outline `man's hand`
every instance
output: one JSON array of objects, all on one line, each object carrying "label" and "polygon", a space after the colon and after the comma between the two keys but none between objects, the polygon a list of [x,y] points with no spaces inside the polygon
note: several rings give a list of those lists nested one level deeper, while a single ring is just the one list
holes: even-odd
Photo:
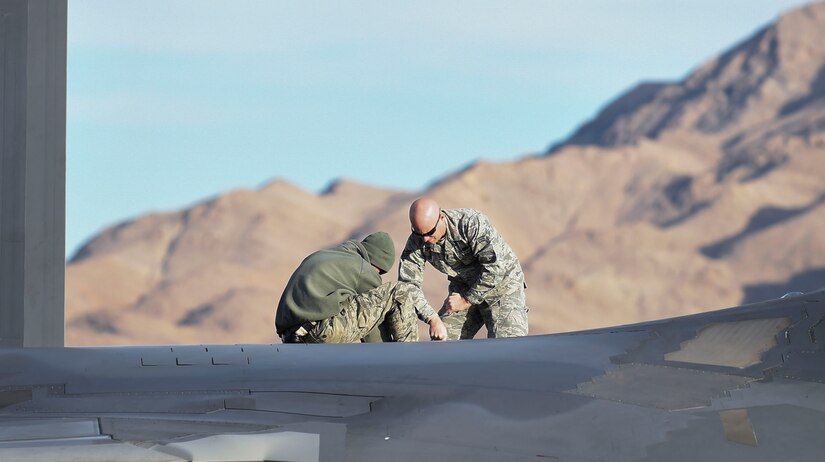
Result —
[{"label": "man's hand", "polygon": [[445,299],[444,303],[443,308],[446,308],[446,313],[452,313],[464,311],[471,307],[471,303],[458,293],[453,292]]},{"label": "man's hand", "polygon": [[428,322],[430,326],[429,331],[430,336],[432,340],[447,340],[448,336],[446,327],[441,319],[437,316],[433,316]]}]

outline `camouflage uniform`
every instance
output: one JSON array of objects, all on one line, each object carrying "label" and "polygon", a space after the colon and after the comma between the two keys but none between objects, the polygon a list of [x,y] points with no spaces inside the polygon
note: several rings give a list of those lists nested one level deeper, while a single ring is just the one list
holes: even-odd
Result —
[{"label": "camouflage uniform", "polygon": [[387,271],[395,261],[394,246],[388,234],[380,232],[369,235],[362,241],[349,240],[337,246],[312,253],[304,259],[289,279],[279,302],[275,318],[275,329],[283,342],[332,343],[353,342],[372,334],[368,340],[403,341],[417,341],[418,333],[415,318],[417,307],[426,306],[427,302],[422,293],[410,284],[399,282],[383,283],[378,271]]},{"label": "camouflage uniform", "polygon": [[418,332],[415,319],[416,314],[414,303],[425,304],[423,298],[416,300],[417,294],[414,286],[401,282],[388,282],[366,292],[355,295],[344,302],[343,310],[337,315],[320,321],[307,332],[304,341],[308,343],[348,343],[355,342],[367,335],[382,323],[382,333],[386,336],[384,341],[413,342],[418,341]]},{"label": "camouflage uniform", "polygon": [[[457,292],[473,305],[466,311],[441,315],[451,339],[472,339],[484,324],[488,330],[488,337],[495,338],[522,336],[528,333],[527,312],[524,275],[517,257],[483,213],[472,209],[442,209],[447,228],[445,237],[438,243],[427,245],[419,235],[411,234],[402,253],[399,269],[399,281],[411,283],[423,299],[421,288],[425,263],[429,262],[438,270],[448,276],[450,293]],[[419,318],[426,321],[436,314],[431,306],[416,304],[416,312]]]}]

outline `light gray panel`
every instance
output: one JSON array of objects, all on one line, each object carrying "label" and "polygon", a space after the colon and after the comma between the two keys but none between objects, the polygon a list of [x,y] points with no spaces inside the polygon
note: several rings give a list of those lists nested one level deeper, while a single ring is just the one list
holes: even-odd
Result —
[{"label": "light gray panel", "polygon": [[182,462],[186,460],[171,455],[123,443],[111,443],[89,446],[63,446],[41,447],[30,447],[11,449],[0,449],[0,459],[4,462]]},{"label": "light gray panel", "polygon": [[7,442],[21,440],[39,440],[63,438],[76,438],[100,435],[97,419],[19,419],[0,422],[0,441]]},{"label": "light gray panel", "polygon": [[0,137],[0,296],[0,346],[63,346],[63,336],[65,193],[66,23],[67,0],[5,0],[0,3],[0,46],[2,75]]},{"label": "light gray panel", "polygon": [[712,372],[641,364],[627,364],[585,383],[580,384],[571,393],[597,398],[669,410],[684,409],[696,407],[709,406],[714,398],[722,396],[728,391],[744,387],[755,379]]},{"label": "light gray panel", "polygon": [[313,462],[319,462],[320,456],[320,435],[309,433],[287,431],[287,432],[240,435],[218,435],[196,440],[179,443],[173,443],[157,449],[194,462],[201,461],[233,461],[237,460],[254,461]]},{"label": "light gray panel", "polygon": [[209,351],[209,347],[199,346],[177,346],[172,347],[172,351],[175,355],[177,365],[185,366],[200,365],[212,365],[212,356]]},{"label": "light gray panel", "polygon": [[176,366],[176,357],[173,352],[171,347],[150,347],[141,355],[140,366]]},{"label": "light gray panel", "polygon": [[67,0],[28,0],[27,44],[26,111],[25,229],[24,298],[24,346],[63,346],[64,331],[65,216],[65,136],[66,114],[66,50]]},{"label": "light gray panel", "polygon": [[715,365],[743,369],[760,363],[762,354],[769,350],[777,345],[777,335],[791,324],[791,318],[772,318],[768,319],[746,320],[711,324],[702,328],[693,339],[683,342],[679,350],[665,354],[665,360],[699,364]]},{"label": "light gray panel", "polygon": [[248,356],[243,347],[237,346],[220,345],[216,346],[175,346],[150,349],[141,357],[140,366],[216,366],[245,365],[249,364]]},{"label": "light gray panel", "polygon": [[26,411],[34,413],[69,413],[84,412],[107,413],[163,413],[200,414],[224,409],[224,399],[247,393],[246,391],[200,392],[180,391],[161,393],[124,393],[73,395],[63,395],[38,399],[15,406],[10,406],[6,409],[25,408]]},{"label": "light gray panel", "polygon": [[822,423],[825,417],[821,412],[787,405],[759,406],[748,408],[748,415],[753,430],[758,439],[758,447],[729,440],[722,421],[717,413],[698,414],[701,419],[691,421],[687,427],[669,432],[666,441],[647,448],[648,457],[642,460],[646,462],[666,461],[671,462],[720,461],[775,461],[820,462],[825,451],[825,441],[822,437]]},{"label": "light gray panel", "polygon": [[378,397],[342,395],[321,393],[287,392],[252,392],[249,397],[242,397],[227,399],[225,405],[226,409],[234,409],[279,412],[305,415],[331,417],[347,417],[371,412],[371,403],[382,399]]},{"label": "light gray panel", "polygon": [[110,435],[117,440],[134,441],[167,442],[173,440],[196,435],[212,435],[226,433],[255,432],[269,430],[275,426],[224,422],[202,421],[170,419],[126,418],[100,418],[101,432]]},{"label": "light gray panel", "polygon": [[25,96],[26,46],[25,1],[4,1],[0,3],[0,34],[2,42],[2,78],[0,82],[0,94],[2,121],[0,133],[0,346],[22,346],[24,325],[23,306],[24,263],[25,207],[24,195],[25,151]]},{"label": "light gray panel", "polygon": [[237,346],[218,346],[216,347],[210,347],[209,350],[211,354],[213,365],[249,365],[249,358],[243,347]]}]

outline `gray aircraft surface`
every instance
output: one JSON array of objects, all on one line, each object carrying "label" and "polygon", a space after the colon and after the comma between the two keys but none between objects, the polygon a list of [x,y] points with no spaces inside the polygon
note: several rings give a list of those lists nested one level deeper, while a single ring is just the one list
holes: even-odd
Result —
[{"label": "gray aircraft surface", "polygon": [[[0,348],[0,462],[28,461],[390,461],[819,461],[825,453],[825,290],[772,301],[668,320],[586,332],[507,339],[409,344],[181,346],[85,348]],[[65,187],[66,0],[0,0],[0,104],[3,122],[0,155],[0,345],[63,345]]]},{"label": "gray aircraft surface", "polygon": [[508,339],[407,344],[271,345],[0,349],[0,460],[5,461],[426,461],[818,461],[825,457],[825,289],[772,301],[655,322],[582,332]]}]

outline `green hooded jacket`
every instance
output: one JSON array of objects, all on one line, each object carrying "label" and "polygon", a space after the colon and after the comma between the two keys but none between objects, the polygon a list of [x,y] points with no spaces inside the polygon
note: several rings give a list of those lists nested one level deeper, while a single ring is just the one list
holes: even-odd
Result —
[{"label": "green hooded jacket", "polygon": [[381,285],[382,279],[370,263],[368,253],[362,242],[350,240],[336,247],[315,252],[306,257],[292,275],[287,284],[279,302],[276,314],[275,326],[279,335],[290,329],[309,321],[318,321],[329,318],[339,313],[343,308],[342,302],[357,294],[366,292]]}]

